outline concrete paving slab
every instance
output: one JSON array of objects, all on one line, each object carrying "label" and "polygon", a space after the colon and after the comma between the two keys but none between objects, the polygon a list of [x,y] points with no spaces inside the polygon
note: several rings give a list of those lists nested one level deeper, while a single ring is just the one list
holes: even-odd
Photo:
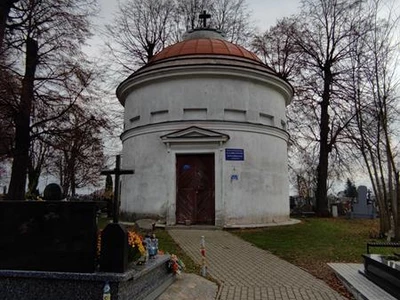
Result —
[{"label": "concrete paving slab", "polygon": [[217,297],[218,288],[217,284],[202,277],[198,275],[187,273],[183,273],[177,277],[176,281],[171,285],[168,288],[157,300],[213,300]]},{"label": "concrete paving slab", "polygon": [[152,219],[141,219],[136,221],[137,226],[139,226],[139,228],[146,230],[153,230],[156,223],[156,221]]}]

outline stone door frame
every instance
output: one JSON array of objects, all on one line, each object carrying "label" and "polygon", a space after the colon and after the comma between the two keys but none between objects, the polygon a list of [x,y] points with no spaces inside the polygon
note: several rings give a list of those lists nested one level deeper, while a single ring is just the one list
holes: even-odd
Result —
[{"label": "stone door frame", "polygon": [[206,153],[202,154],[176,154],[176,215],[176,222],[180,224],[215,225],[215,155],[212,153]]},{"label": "stone door frame", "polygon": [[225,142],[229,140],[229,136],[225,134],[202,128],[193,126],[182,130],[177,131],[161,137],[162,140],[166,146],[168,160],[166,163],[170,169],[167,173],[172,174],[168,179],[169,192],[167,196],[167,202],[166,225],[176,225],[176,199],[177,191],[176,187],[177,183],[176,172],[176,156],[182,154],[191,154],[195,155],[204,154],[214,154],[214,181],[214,185],[215,191],[214,195],[215,207],[215,226],[223,227],[224,221],[223,184],[222,176],[223,172],[224,149],[223,146]]}]

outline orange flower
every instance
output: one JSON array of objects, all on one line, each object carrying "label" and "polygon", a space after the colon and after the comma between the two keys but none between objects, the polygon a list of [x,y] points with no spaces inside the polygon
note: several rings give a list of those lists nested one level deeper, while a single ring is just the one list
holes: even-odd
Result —
[{"label": "orange flower", "polygon": [[[144,245],[143,247],[142,237],[133,231],[128,231],[128,244],[132,249],[133,250],[138,250],[141,256],[145,255],[146,251]],[[100,257],[101,249],[101,231],[99,231],[97,237],[97,256]]]}]

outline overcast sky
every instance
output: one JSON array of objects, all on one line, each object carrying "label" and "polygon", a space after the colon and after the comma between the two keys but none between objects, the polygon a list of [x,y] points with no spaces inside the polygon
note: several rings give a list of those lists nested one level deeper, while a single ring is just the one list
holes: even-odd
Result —
[{"label": "overcast sky", "polygon": [[[253,14],[255,20],[260,28],[267,29],[269,26],[274,24],[277,18],[288,16],[294,13],[298,10],[300,4],[300,0],[247,0],[249,7]],[[104,20],[108,19],[109,21],[112,17],[112,12],[116,9],[117,5],[117,1],[113,0],[99,0],[100,5],[101,9],[100,17]]]},{"label": "overcast sky", "polygon": [[[282,17],[289,16],[299,11],[300,4],[300,0],[246,0],[253,17],[252,19],[260,30],[264,31],[276,23],[276,20]],[[113,18],[113,14],[116,10],[117,6],[117,1],[113,0],[99,0],[100,8],[101,10],[96,22],[98,27],[100,27],[107,23],[111,22]],[[97,35],[90,42],[91,46],[87,48],[87,53],[96,53],[98,48],[102,43],[101,39]],[[95,28],[95,33],[98,33]]]},{"label": "overcast sky", "polygon": [[260,27],[260,29],[267,29],[271,26],[275,24],[277,19],[289,16],[300,11],[300,0],[248,0],[247,2],[249,6],[252,11],[255,22],[256,20],[256,25]]}]

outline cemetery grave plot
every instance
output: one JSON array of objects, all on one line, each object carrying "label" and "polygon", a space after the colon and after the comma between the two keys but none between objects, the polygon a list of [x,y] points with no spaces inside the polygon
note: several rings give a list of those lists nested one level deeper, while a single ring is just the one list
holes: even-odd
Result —
[{"label": "cemetery grave plot", "polygon": [[[399,298],[400,292],[400,253],[398,253],[400,248],[400,243],[392,242],[367,242],[367,254],[362,255],[364,262],[364,270],[359,272],[370,280],[395,297]],[[385,249],[386,254],[382,254],[382,249]]]},{"label": "cemetery grave plot", "polygon": [[400,294],[400,256],[394,255],[390,255],[367,254],[363,255],[364,261],[364,270],[363,275],[395,297],[398,297]]},{"label": "cemetery grave plot", "polygon": [[97,243],[97,229],[96,218],[97,204],[93,202],[23,201],[0,201],[0,208],[0,262],[0,269],[19,270],[53,271],[68,272],[85,272],[90,273],[95,271],[96,264],[95,260]]},{"label": "cemetery grave plot", "polygon": [[[116,300],[143,299],[155,299],[176,279],[175,275],[167,267],[170,260],[170,255],[158,255],[143,265],[129,264],[126,259],[120,261],[113,259],[105,261],[110,263],[110,270],[102,270],[98,250],[97,212],[100,206],[95,202],[27,201],[0,201],[0,262],[0,289],[8,300],[23,300],[40,299],[44,300],[101,299],[105,283],[109,285],[112,299]],[[110,250],[108,254],[113,256],[113,243],[119,238],[111,232],[108,239],[103,235],[104,245],[100,248]],[[122,224],[112,223],[111,228],[122,227],[122,233],[127,233]],[[123,250],[120,254],[125,258],[128,251]],[[122,234],[121,239],[127,237]]]}]

